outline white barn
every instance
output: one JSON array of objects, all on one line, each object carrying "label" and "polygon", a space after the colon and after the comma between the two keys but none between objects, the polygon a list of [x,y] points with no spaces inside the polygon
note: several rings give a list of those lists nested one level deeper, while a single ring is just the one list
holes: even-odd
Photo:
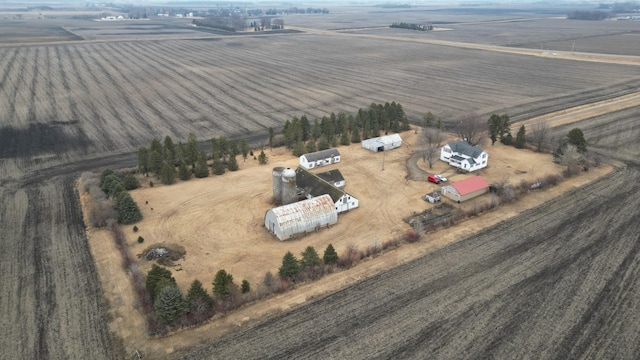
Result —
[{"label": "white barn", "polygon": [[312,198],[321,196],[327,194],[331,197],[335,205],[335,209],[339,213],[359,207],[359,200],[350,194],[321,178],[317,175],[310,172],[299,166],[296,172],[296,185],[298,189],[302,191],[307,198]]},{"label": "white barn", "polygon": [[488,154],[478,146],[471,146],[465,141],[458,141],[447,144],[441,148],[441,154],[440,159],[448,163],[452,166],[466,171],[471,172],[487,167],[488,163]]},{"label": "white barn", "polygon": [[332,149],[323,150],[311,153],[300,155],[300,165],[306,169],[312,169],[318,167],[329,165],[335,163],[339,163],[341,159],[340,154],[336,148],[330,148]]},{"label": "white barn", "polygon": [[400,147],[402,143],[402,139],[399,134],[390,134],[392,135],[387,135],[369,139],[362,141],[362,147],[371,151],[376,152],[386,151]]},{"label": "white barn", "polygon": [[338,217],[334,202],[328,194],[320,196],[275,208],[268,210],[265,215],[264,222],[267,229],[282,241],[295,237],[297,235],[312,231],[337,223]]}]

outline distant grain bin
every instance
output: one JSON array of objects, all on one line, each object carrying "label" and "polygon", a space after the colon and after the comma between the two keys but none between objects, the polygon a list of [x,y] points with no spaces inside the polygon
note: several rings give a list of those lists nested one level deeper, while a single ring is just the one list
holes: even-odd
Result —
[{"label": "distant grain bin", "polygon": [[297,201],[296,175],[296,171],[290,168],[286,168],[281,172],[282,182],[282,197],[281,204],[284,205],[290,204]]},{"label": "distant grain bin", "polygon": [[282,191],[283,189],[282,172],[284,169],[284,167],[274,167],[272,172],[273,180],[273,200],[276,205],[282,204]]}]

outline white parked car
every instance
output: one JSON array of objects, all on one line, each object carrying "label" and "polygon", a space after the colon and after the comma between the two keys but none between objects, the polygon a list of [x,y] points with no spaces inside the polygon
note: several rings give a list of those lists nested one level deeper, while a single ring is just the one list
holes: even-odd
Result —
[{"label": "white parked car", "polygon": [[441,175],[435,175],[435,177],[436,177],[442,182],[447,182],[447,178]]}]

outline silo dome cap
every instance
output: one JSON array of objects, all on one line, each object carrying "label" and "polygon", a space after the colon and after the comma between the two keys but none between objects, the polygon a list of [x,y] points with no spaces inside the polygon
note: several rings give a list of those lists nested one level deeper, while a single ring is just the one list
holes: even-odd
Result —
[{"label": "silo dome cap", "polygon": [[295,177],[296,175],[295,171],[294,170],[290,168],[287,168],[282,171],[282,176],[285,177]]}]

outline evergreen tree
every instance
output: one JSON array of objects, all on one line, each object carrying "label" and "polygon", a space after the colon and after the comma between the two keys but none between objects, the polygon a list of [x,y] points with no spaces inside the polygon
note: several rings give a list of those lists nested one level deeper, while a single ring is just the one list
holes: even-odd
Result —
[{"label": "evergreen tree", "polygon": [[259,155],[258,158],[259,164],[263,165],[268,163],[268,158],[266,154],[265,154],[263,150],[262,150]]},{"label": "evergreen tree", "polygon": [[360,143],[361,141],[359,130],[358,126],[357,125],[353,127],[351,141],[353,143]]},{"label": "evergreen tree", "polygon": [[219,158],[217,158],[213,160],[212,169],[213,174],[217,175],[221,175],[225,173],[225,169],[224,166]]},{"label": "evergreen tree", "polygon": [[574,128],[569,131],[566,137],[567,143],[575,146],[580,154],[583,154],[587,152],[587,142],[584,136],[583,131],[579,128]]},{"label": "evergreen tree", "polygon": [[138,172],[141,174],[145,174],[143,175],[148,176],[150,166],[149,159],[149,150],[145,147],[140,147],[138,151]]},{"label": "evergreen tree", "polygon": [[186,298],[190,305],[192,309],[197,306],[203,305],[209,307],[213,305],[213,299],[207,292],[207,290],[203,286],[203,284],[197,279],[192,282],[187,294]]},{"label": "evergreen tree", "polygon": [[233,283],[233,276],[222,269],[217,272],[214,279],[213,284],[212,282],[213,288],[213,295],[219,298],[223,298],[227,297],[230,293],[230,288]]},{"label": "evergreen tree", "polygon": [[150,148],[150,152],[153,151],[155,151],[162,155],[163,153],[163,147],[160,141],[159,140],[154,138],[151,143]]},{"label": "evergreen tree", "polygon": [[300,266],[294,254],[289,251],[285,255],[282,261],[282,265],[279,269],[278,275],[282,278],[287,278],[291,279],[297,275],[300,271]]},{"label": "evergreen tree", "polygon": [[250,287],[250,283],[247,280],[243,280],[241,284],[241,292],[244,294],[249,293],[251,289]]},{"label": "evergreen tree", "polygon": [[248,154],[250,150],[250,148],[248,144],[244,138],[240,140],[240,149],[242,153],[244,163],[245,162],[246,162]]},{"label": "evergreen tree", "polygon": [[351,142],[349,136],[348,130],[345,126],[342,132],[342,134],[340,138],[340,144],[343,145],[350,145]]},{"label": "evergreen tree", "polygon": [[175,165],[177,155],[175,146],[171,137],[167,135],[165,138],[164,143],[164,160],[170,164]]},{"label": "evergreen tree", "polygon": [[317,151],[315,141],[312,139],[308,141],[305,147],[306,153],[310,153],[315,152]]},{"label": "evergreen tree", "polygon": [[312,129],[312,133],[311,135],[314,141],[318,141],[319,139],[322,135],[322,129],[320,125],[318,118],[314,119],[314,123]]},{"label": "evergreen tree", "polygon": [[162,183],[166,185],[170,185],[174,183],[175,182],[176,174],[176,170],[173,164],[171,163],[165,162],[163,165],[161,175],[161,179]]},{"label": "evergreen tree", "polygon": [[133,190],[139,188],[140,184],[137,178],[132,174],[127,174],[122,181],[125,189],[128,190]]},{"label": "evergreen tree", "polygon": [[109,169],[108,169],[103,172],[103,176],[101,177],[101,181],[100,186],[103,192],[104,192],[110,197],[115,197],[119,191],[116,191],[116,185],[120,185],[122,189],[124,189],[124,185],[118,176]]},{"label": "evergreen tree", "polygon": [[517,133],[514,145],[516,148],[521,149],[525,147],[526,139],[525,135],[526,133],[525,127],[526,126],[522,125]]},{"label": "evergreen tree", "polygon": [[227,160],[226,159],[227,154],[229,153],[230,149],[229,143],[226,137],[226,136],[223,135],[218,138],[218,142],[220,153],[219,155],[222,157],[222,162],[226,164]]},{"label": "evergreen tree", "polygon": [[220,157],[220,150],[219,146],[218,141],[215,137],[212,137],[210,141],[211,142],[212,154],[212,158],[215,159],[216,157]]},{"label": "evergreen tree", "polygon": [[273,147],[273,143],[275,134],[274,133],[274,129],[271,127],[270,126],[268,131],[269,137],[269,146],[271,150]]},{"label": "evergreen tree", "polygon": [[301,254],[300,267],[303,269],[310,267],[322,265],[322,261],[319,256],[317,252],[313,246],[308,246]]},{"label": "evergreen tree", "polygon": [[319,142],[318,143],[318,149],[319,151],[328,149],[330,148],[330,144],[326,136],[326,135],[323,134],[320,138]]},{"label": "evergreen tree", "polygon": [[334,248],[330,243],[325,250],[324,252],[323,261],[326,265],[336,264],[338,260],[338,255]]},{"label": "evergreen tree", "polygon": [[229,170],[230,171],[237,171],[239,167],[236,159],[236,154],[232,152],[230,155],[227,167]]},{"label": "evergreen tree", "polygon": [[302,141],[304,142],[308,141],[311,137],[311,126],[310,122],[306,116],[307,115],[302,115],[300,119],[301,128],[302,132]]},{"label": "evergreen tree", "polygon": [[303,140],[299,140],[297,141],[296,141],[292,149],[292,154],[297,157],[299,157],[305,153],[305,149],[304,144],[302,141]]},{"label": "evergreen tree", "polygon": [[181,161],[178,170],[178,175],[180,179],[180,180],[185,181],[190,180],[191,176],[191,173],[188,168],[185,162],[183,161]]},{"label": "evergreen tree", "polygon": [[194,170],[195,165],[198,160],[198,153],[199,155],[197,141],[195,134],[191,133],[188,136],[184,157],[185,155],[185,160]]},{"label": "evergreen tree", "polygon": [[177,319],[188,310],[188,303],[184,298],[179,288],[175,287],[166,287],[160,291],[155,300],[154,305],[158,319],[163,323],[171,326],[175,321]]},{"label": "evergreen tree", "polygon": [[149,163],[151,172],[158,178],[160,177],[163,163],[162,152],[155,149],[154,149],[150,151],[149,156]]},{"label": "evergreen tree", "polygon": [[151,270],[147,274],[145,281],[145,287],[148,293],[151,295],[152,299],[155,299],[155,295],[160,291],[157,291],[158,285],[163,279],[167,280],[171,283],[175,284],[175,280],[172,275],[171,271],[163,267],[153,264]]},{"label": "evergreen tree", "polygon": [[132,224],[141,220],[142,219],[142,215],[136,203],[129,194],[127,191],[122,192],[116,197],[115,208],[118,213],[118,222],[122,224]]},{"label": "evergreen tree", "polygon": [[204,178],[209,176],[209,172],[207,162],[206,155],[203,150],[199,155],[197,161],[196,167],[194,169],[194,174],[196,178]]}]

